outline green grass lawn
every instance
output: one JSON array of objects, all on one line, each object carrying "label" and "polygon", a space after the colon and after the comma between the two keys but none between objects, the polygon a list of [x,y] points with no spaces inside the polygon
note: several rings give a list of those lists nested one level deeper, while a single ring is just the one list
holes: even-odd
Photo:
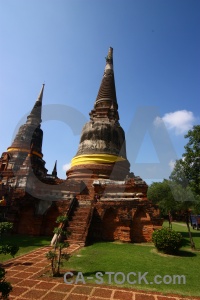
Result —
[{"label": "green grass lawn", "polygon": [[[51,237],[32,236],[16,235],[6,235],[8,236],[3,236],[3,237],[0,241],[0,245],[8,243],[12,243],[19,246],[20,247],[18,252],[15,257],[22,255],[36,249],[50,244],[51,238]],[[0,255],[0,262],[3,262],[7,260],[12,258],[12,256],[8,254],[7,255],[1,254]]]},{"label": "green grass lawn", "polygon": [[[121,272],[126,275],[131,272],[135,272],[136,274],[148,272],[145,278],[150,283],[148,284],[141,279],[141,284],[131,284],[127,282],[127,277],[124,284],[117,284],[121,287],[135,288],[145,290],[159,291],[165,293],[175,293],[185,295],[200,296],[199,284],[200,272],[200,252],[191,252],[188,237],[187,228],[180,224],[173,224],[173,229],[181,232],[184,238],[184,244],[180,251],[179,255],[175,256],[165,255],[158,254],[155,250],[153,244],[135,244],[113,243],[109,242],[103,243],[97,243],[82,249],[71,257],[69,261],[65,263],[65,268],[78,272],[82,272],[86,282],[94,283],[98,279],[95,274],[100,271],[103,275],[103,284],[108,284],[108,279],[109,275],[104,272]],[[186,279],[186,284],[180,284],[155,284],[153,279],[157,274],[163,277],[168,274],[172,279],[174,275],[184,275]],[[192,228],[192,231],[196,245],[200,248],[200,231],[194,230]],[[116,278],[119,282],[123,280],[123,275],[118,274]],[[131,275],[129,279],[132,281],[140,277]],[[114,286],[114,275],[112,275],[110,284]],[[96,277],[93,280],[87,278],[87,277]],[[72,279],[76,281],[76,274]],[[163,226],[167,226],[166,222]]]}]

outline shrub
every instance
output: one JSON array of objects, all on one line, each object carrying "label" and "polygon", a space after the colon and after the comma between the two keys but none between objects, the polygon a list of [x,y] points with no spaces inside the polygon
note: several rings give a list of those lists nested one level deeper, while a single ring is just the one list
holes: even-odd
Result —
[{"label": "shrub", "polygon": [[174,254],[180,249],[182,242],[182,235],[179,233],[171,229],[167,228],[162,228],[162,229],[154,231],[152,236],[152,240],[154,244],[158,251],[161,251],[168,254]]},{"label": "shrub", "polygon": [[[5,276],[6,272],[3,266],[0,266],[0,299],[8,299],[9,295],[12,290],[12,285],[8,282],[6,280]],[[14,258],[14,256],[17,252],[19,249],[19,247],[15,245],[9,244],[3,244],[1,245],[0,246],[0,254],[11,254]],[[13,226],[13,224],[9,222],[0,222],[0,242],[2,243],[3,236],[7,233],[12,230]]]}]

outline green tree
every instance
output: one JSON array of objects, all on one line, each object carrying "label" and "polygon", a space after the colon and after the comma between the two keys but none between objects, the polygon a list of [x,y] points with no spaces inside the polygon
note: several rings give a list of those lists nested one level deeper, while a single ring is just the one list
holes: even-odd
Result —
[{"label": "green tree", "polygon": [[184,148],[186,149],[182,156],[183,158],[176,161],[174,169],[170,175],[170,179],[176,187],[176,189],[172,189],[174,197],[180,202],[179,206],[183,210],[185,214],[185,218],[188,229],[189,234],[192,248],[195,249],[195,245],[192,238],[189,225],[189,217],[191,208],[195,213],[200,213],[200,125],[196,125],[190,130],[188,132],[185,137],[188,141]]},{"label": "green tree", "polygon": [[[0,225],[0,238],[1,242],[0,249],[0,254],[11,254],[14,258],[14,255],[18,252],[19,248],[18,246],[11,244],[4,244],[3,241],[3,236],[8,232],[12,230],[13,226],[13,224],[9,222],[1,222]],[[5,270],[1,265],[0,270],[0,299],[8,299],[9,295],[12,290],[12,285],[9,283],[11,282],[7,282],[5,276],[6,272]]]},{"label": "green tree", "polygon": [[178,159],[180,160],[176,160],[173,171],[172,172],[169,178],[174,182],[181,185],[182,187],[186,188],[188,186],[189,182],[187,178],[186,177],[185,164],[183,159]]},{"label": "green tree", "polygon": [[148,189],[147,196],[153,203],[158,205],[160,210],[163,215],[169,215],[169,227],[171,227],[170,217],[171,213],[181,211],[184,216],[187,227],[190,240],[191,248],[195,250],[195,246],[190,229],[189,222],[189,212],[190,208],[194,205],[194,195],[189,187],[184,187],[180,184],[171,180],[166,180],[166,179],[161,182],[155,182],[150,185]]},{"label": "green tree", "polygon": [[194,249],[195,249],[195,244],[193,240],[192,234],[190,230],[190,211],[194,206],[195,202],[193,193],[189,186],[183,187],[183,186],[172,181],[169,181],[170,187],[174,198],[177,204],[177,207],[180,212],[181,210],[183,215],[184,214],[185,221],[187,226],[189,236],[191,248]]},{"label": "green tree", "polygon": [[150,185],[148,189],[147,194],[148,199],[152,201],[153,203],[158,205],[161,212],[161,215],[165,216],[168,215],[169,219],[169,227],[171,227],[171,214],[177,210],[178,209],[177,204],[173,196],[171,188],[168,180],[164,179],[163,182],[154,182]]},{"label": "green tree", "polygon": [[174,169],[170,175],[170,179],[180,184],[184,187],[189,186],[194,194],[196,196],[200,195],[200,171],[199,173],[200,167],[200,125],[196,125],[190,130],[188,132],[185,136],[185,138],[189,140],[188,141],[185,147],[185,153],[183,153],[183,158],[177,161],[176,162]]}]

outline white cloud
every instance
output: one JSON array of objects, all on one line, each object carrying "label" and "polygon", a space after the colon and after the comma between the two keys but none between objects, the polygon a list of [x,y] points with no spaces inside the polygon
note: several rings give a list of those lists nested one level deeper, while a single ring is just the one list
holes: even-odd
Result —
[{"label": "white cloud", "polygon": [[169,165],[169,166],[171,170],[171,172],[174,168],[176,161],[172,160],[170,160]]},{"label": "white cloud", "polygon": [[156,117],[154,121],[154,125],[157,126],[161,125],[161,124],[163,121],[161,117]]},{"label": "white cloud", "polygon": [[71,165],[71,163],[66,163],[66,164],[62,166],[63,170],[66,171],[70,169]]},{"label": "white cloud", "polygon": [[175,130],[175,134],[178,135],[184,134],[188,132],[192,127],[195,120],[195,118],[193,114],[193,112],[185,110],[182,110],[173,112],[169,113],[166,113],[162,118],[158,117],[155,119],[154,124],[157,126],[159,126],[162,121],[163,121],[168,129]]}]

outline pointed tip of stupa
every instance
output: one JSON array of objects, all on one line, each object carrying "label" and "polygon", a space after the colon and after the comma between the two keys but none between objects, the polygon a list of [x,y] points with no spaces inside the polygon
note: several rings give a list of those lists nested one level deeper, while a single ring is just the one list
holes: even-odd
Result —
[{"label": "pointed tip of stupa", "polygon": [[44,89],[45,85],[45,82],[44,84],[43,82],[42,87],[38,96],[37,101],[42,102]]},{"label": "pointed tip of stupa", "polygon": [[52,177],[53,176],[57,177],[57,161],[56,159],[52,173]]},{"label": "pointed tip of stupa", "polygon": [[111,47],[109,47],[107,58],[108,59],[113,59],[113,48]]}]

